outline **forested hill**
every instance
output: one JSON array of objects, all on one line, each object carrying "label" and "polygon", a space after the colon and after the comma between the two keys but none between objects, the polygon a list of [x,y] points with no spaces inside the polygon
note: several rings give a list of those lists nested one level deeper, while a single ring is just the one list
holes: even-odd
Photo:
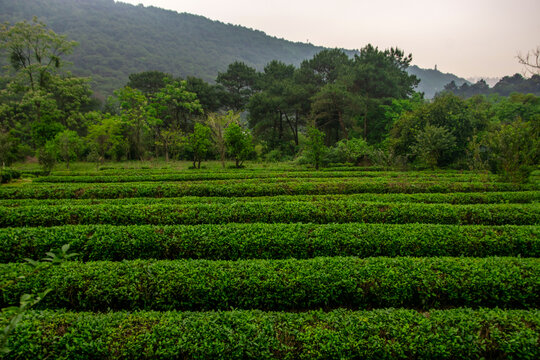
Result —
[{"label": "forested hill", "polygon": [[[203,17],[151,7],[135,6],[108,0],[0,0],[0,21],[12,23],[37,16],[57,33],[66,34],[69,39],[76,40],[79,45],[70,59],[74,64],[72,70],[76,75],[91,77],[96,91],[106,95],[125,84],[129,74],[150,70],[157,70],[183,77],[191,75],[213,82],[219,70],[223,72],[232,61],[239,60],[259,69],[272,60],[277,59],[290,64],[299,65],[302,60],[310,58],[324,48],[302,43],[296,43],[268,36],[263,32],[210,20]],[[465,80],[456,77],[450,79],[439,71],[410,68],[422,81],[419,87],[429,98],[453,79],[458,85]]]}]

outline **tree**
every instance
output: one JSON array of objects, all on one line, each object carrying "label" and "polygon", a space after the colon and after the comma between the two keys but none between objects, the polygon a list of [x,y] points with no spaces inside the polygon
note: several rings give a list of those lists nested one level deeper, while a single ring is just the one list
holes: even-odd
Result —
[{"label": "tree", "polygon": [[38,159],[39,163],[42,167],[43,171],[47,174],[50,174],[56,163],[58,156],[58,150],[56,145],[53,140],[49,140],[43,147],[39,149],[38,155]]},{"label": "tree", "polygon": [[327,150],[326,146],[324,144],[324,140],[325,134],[316,128],[312,126],[307,128],[307,139],[304,150],[305,155],[318,171],[323,157]]},{"label": "tree", "polygon": [[357,165],[367,156],[371,153],[372,149],[365,140],[358,138],[352,138],[350,139],[346,139],[339,141],[336,145],[336,150],[340,158],[347,162]]},{"label": "tree", "polygon": [[[344,85],[340,84],[326,84],[312,99],[312,106],[311,104],[312,117],[315,121],[318,127],[325,130],[327,144],[330,145],[338,141],[342,138],[349,139],[349,129],[351,126],[351,116],[349,116],[353,109],[357,109],[358,107],[353,95],[346,89]],[[330,137],[333,132],[335,135],[332,142]]]},{"label": "tree", "polygon": [[69,165],[71,160],[75,160],[79,156],[83,146],[82,141],[75,131],[67,130],[57,134],[54,140],[54,143],[57,149],[59,155],[66,163],[66,168],[69,169]]},{"label": "tree", "polygon": [[256,70],[241,62],[237,61],[229,64],[227,71],[223,73],[219,72],[216,82],[224,86],[228,93],[229,97],[226,102],[230,109],[237,111],[243,111],[247,103],[254,92],[257,76]]},{"label": "tree", "polygon": [[0,130],[0,161],[2,169],[4,169],[6,165],[9,166],[15,157],[13,153],[14,147],[14,140],[9,132]]},{"label": "tree", "polygon": [[528,71],[533,74],[540,74],[540,46],[537,46],[536,48],[528,52],[523,56],[520,52],[517,56],[518,60],[520,64],[524,65],[527,70]]},{"label": "tree", "polygon": [[187,133],[190,129],[189,118],[190,114],[203,114],[203,109],[198,100],[196,94],[187,90],[186,85],[186,81],[175,81],[171,82],[167,81],[165,85],[161,90],[154,94],[154,97],[151,102],[151,106],[155,111],[155,115],[162,121],[158,123],[160,128],[164,128],[170,130],[181,130]]},{"label": "tree", "polygon": [[13,26],[3,25],[0,29],[0,48],[7,50],[12,68],[20,75],[20,80],[30,87],[30,89],[35,90],[46,87],[53,74],[55,74],[62,64],[62,57],[71,53],[74,47],[77,43],[72,41],[68,41],[65,36],[58,35],[51,30],[42,22],[38,21],[37,17],[34,17],[31,23],[25,21],[17,23]]},{"label": "tree", "polygon": [[489,143],[491,156],[491,160],[494,170],[501,175],[504,179],[519,182],[525,182],[532,171],[534,165],[537,165],[540,159],[540,135],[538,127],[535,128],[531,123],[519,120],[503,125],[489,136]]},{"label": "tree", "polygon": [[223,115],[214,113],[208,114],[207,123],[212,131],[212,136],[217,148],[223,168],[225,168],[226,145],[225,138],[225,131],[228,126],[233,123],[238,123],[240,115],[230,110],[227,114]]},{"label": "tree", "polygon": [[364,139],[371,142],[380,141],[385,125],[380,126],[380,130],[373,133],[374,126],[382,121],[369,121],[370,116],[383,104],[390,103],[392,99],[405,99],[413,95],[415,86],[420,82],[414,75],[409,75],[406,70],[412,61],[412,54],[405,55],[403,51],[397,48],[392,48],[382,51],[369,44],[360,50],[360,54],[355,56],[353,63],[349,71],[342,78],[347,85],[349,91],[361,97],[363,105],[363,116],[362,135]]},{"label": "tree", "polygon": [[478,119],[473,118],[474,113],[471,108],[463,99],[451,93],[444,93],[439,95],[430,103],[423,103],[418,105],[410,112],[403,113],[391,129],[389,142],[395,155],[406,156],[410,155],[414,153],[413,148],[417,142],[417,134],[423,131],[428,124],[438,127],[442,127],[448,130],[455,138],[455,146],[442,153],[438,161],[439,165],[444,165],[465,157],[469,140],[477,132],[484,130],[486,124],[482,122],[477,122]]},{"label": "tree", "polygon": [[151,97],[156,93],[162,89],[166,85],[167,79],[172,79],[171,75],[163,72],[157,71],[144,71],[146,72],[134,73],[129,75],[129,82],[125,85],[131,88],[137,89],[144,93],[146,96]]},{"label": "tree", "polygon": [[129,150],[132,159],[136,159],[143,160],[144,152],[144,137],[148,135],[150,129],[154,126],[157,121],[152,110],[148,104],[148,100],[144,94],[139,90],[126,87],[116,92],[120,102],[121,110],[121,118],[127,132],[128,140],[130,145]]},{"label": "tree", "polygon": [[[66,129],[77,130],[83,132],[86,125],[81,112],[90,109],[92,105],[91,94],[88,83],[88,79],[74,77],[67,73],[61,71],[64,63],[63,57],[71,53],[76,43],[67,40],[65,36],[57,35],[43,23],[34,18],[32,22],[19,22],[12,26],[4,25],[0,27],[0,49],[7,55],[12,73],[9,77],[5,87],[0,93],[0,100],[3,105],[0,111],[0,121],[8,125],[9,129],[17,133],[22,144],[31,144],[36,148],[42,147],[47,141],[53,139],[56,134]],[[10,120],[3,122],[4,117]]]},{"label": "tree", "polygon": [[114,158],[118,160],[122,159],[129,151],[129,145],[124,136],[123,122],[120,116],[105,114],[97,123],[88,127],[88,134],[86,138],[93,146],[97,152],[101,163],[103,163],[106,158]]},{"label": "tree", "polygon": [[439,160],[444,152],[449,151],[456,145],[456,138],[444,127],[433,126],[428,124],[425,128],[416,135],[416,143],[412,148],[414,154],[427,165],[432,168],[435,168],[438,164]]},{"label": "tree", "polygon": [[182,132],[173,130],[161,129],[158,134],[158,138],[156,141],[156,145],[161,146],[165,155],[165,161],[168,162],[171,156],[174,158],[177,154],[181,145],[185,140]]},{"label": "tree", "polygon": [[253,151],[253,146],[251,134],[246,130],[244,130],[241,126],[234,122],[226,128],[224,136],[228,154],[234,158],[236,167],[239,168],[241,167],[244,160],[248,159]]},{"label": "tree", "polygon": [[211,130],[209,127],[199,123],[194,125],[194,132],[188,136],[186,147],[187,151],[192,154],[193,166],[195,168],[200,168],[201,161],[204,159],[211,148],[212,144],[211,139]]}]

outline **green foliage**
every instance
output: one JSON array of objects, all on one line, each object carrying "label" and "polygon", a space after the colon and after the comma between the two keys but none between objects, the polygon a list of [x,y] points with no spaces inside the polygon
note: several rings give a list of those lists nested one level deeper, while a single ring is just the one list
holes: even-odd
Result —
[{"label": "green foliage", "polygon": [[537,344],[539,322],[537,310],[459,309],[421,311],[403,309],[384,309],[369,311],[336,310],[330,311],[311,311],[294,313],[253,311],[193,312],[112,312],[95,314],[87,313],[41,311],[31,312],[24,317],[13,338],[13,350],[5,359],[16,359],[22,356],[38,358],[50,355],[60,359],[118,359],[123,358],[138,359],[159,358],[163,359],[194,358],[237,359],[285,359],[290,358],[305,359],[354,358],[368,359],[458,359],[489,358],[496,354],[508,359],[534,359],[540,356]]},{"label": "green foliage", "polygon": [[[29,293],[21,294],[19,302],[19,306],[6,307],[2,308],[2,313],[8,320],[8,325],[4,327],[0,337],[0,353],[5,354],[12,352],[8,345],[8,340],[9,336],[17,327],[22,320],[26,312],[32,307],[41,302],[46,295],[53,290],[49,288],[42,291],[37,294]],[[11,285],[15,285],[27,276],[31,275],[35,276],[45,269],[46,263],[53,265],[59,265],[73,257],[79,255],[75,253],[68,253],[70,246],[69,244],[64,244],[59,251],[58,254],[51,249],[41,261],[37,261],[29,259],[24,260],[34,269],[29,275],[22,275],[8,282],[4,283],[0,289]]]},{"label": "green foliage", "polygon": [[339,141],[336,145],[334,151],[336,153],[336,157],[335,162],[348,162],[357,165],[365,159],[372,153],[372,149],[365,140],[358,138],[351,138],[353,139],[343,140]]},{"label": "green foliage", "polygon": [[54,140],[55,146],[58,150],[59,157],[66,163],[66,168],[69,168],[69,164],[71,160],[76,160],[80,156],[83,146],[82,140],[75,131],[66,130],[62,132],[57,134]]},{"label": "green foliage", "polygon": [[99,155],[99,160],[102,164],[107,158],[110,159],[120,160],[126,157],[129,151],[129,145],[127,141],[124,137],[124,124],[121,117],[113,115],[105,114],[96,124],[88,126],[88,134],[86,138],[93,146]]},{"label": "green foliage", "polygon": [[211,131],[210,127],[197,123],[194,128],[194,132],[188,136],[186,147],[188,152],[192,154],[193,164],[193,168],[200,168],[201,161],[204,160],[207,154],[210,150],[212,145],[211,138]]},{"label": "green foliage", "polygon": [[181,260],[167,261],[141,260],[117,262],[67,262],[57,267],[45,268],[38,276],[30,274],[27,264],[0,264],[0,283],[4,284],[15,276],[27,275],[21,281],[4,286],[0,306],[14,302],[24,293],[48,288],[55,289],[36,306],[41,308],[56,309],[71,309],[79,311],[96,311],[100,309],[151,310],[187,310],[191,311],[228,309],[297,310],[343,307],[355,309],[368,309],[386,307],[414,307],[424,309],[446,308],[452,306],[519,308],[534,309],[537,303],[540,286],[535,275],[539,270],[538,260],[530,258],[501,258],[497,257],[479,258],[392,258],[320,257],[312,259],[215,261],[201,260]]},{"label": "green foliage", "polygon": [[257,77],[256,70],[242,62],[238,61],[229,64],[227,71],[218,73],[216,81],[220,84],[224,86],[228,93],[228,98],[225,100],[228,107],[235,111],[243,111],[249,99],[254,91]]},{"label": "green foliage", "polygon": [[0,227],[21,226],[56,226],[66,224],[80,225],[91,224],[131,225],[136,224],[221,224],[231,222],[275,222],[290,223],[294,222],[333,223],[360,222],[401,224],[418,222],[436,224],[491,225],[502,225],[506,224],[523,225],[537,224],[540,216],[540,204],[511,204],[465,205],[379,202],[359,202],[342,199],[317,202],[291,200],[286,202],[265,201],[255,202],[232,202],[225,208],[219,203],[169,204],[133,204],[65,205],[45,206],[41,205],[7,208],[0,208]]},{"label": "green foliage", "polygon": [[514,93],[534,94],[540,97],[540,75],[535,74],[529,78],[524,78],[523,75],[517,73],[512,76],[506,76],[499,80],[491,89],[483,79],[471,85],[464,83],[460,86],[457,86],[454,81],[447,84],[444,88],[445,91],[451,92],[461,97],[468,98],[477,95],[488,95],[495,94],[503,96],[508,96]]},{"label": "green foliage", "polygon": [[355,256],[363,258],[381,256],[393,257],[406,256],[420,257],[459,256],[485,257],[490,256],[516,256],[536,258],[540,256],[540,228],[536,226],[469,226],[414,224],[399,225],[350,223],[346,224],[244,224],[231,223],[217,225],[205,224],[193,226],[185,225],[138,225],[128,226],[94,225],[65,226],[46,228],[42,227],[6,228],[0,229],[0,263],[20,262],[27,258],[36,257],[52,248],[57,248],[68,242],[72,250],[80,254],[77,258],[85,262],[101,260],[116,261],[142,259],[202,259],[217,260],[310,258],[322,256]]},{"label": "green foliage", "polygon": [[327,149],[324,143],[325,134],[314,127],[308,127],[307,132],[307,139],[304,150],[304,155],[313,166],[315,166],[315,169],[318,170],[321,164],[322,159],[327,150]]},{"label": "green foliage", "polygon": [[1,168],[0,171],[0,184],[6,183],[10,181],[15,179],[19,179],[21,177],[21,173],[18,171],[10,169],[5,168]]},{"label": "green foliage", "polygon": [[0,130],[0,161],[2,170],[7,166],[11,165],[12,162],[15,158],[15,140],[11,133],[7,131]]},{"label": "green foliage", "polygon": [[63,60],[62,57],[72,52],[72,50],[76,43],[67,40],[65,36],[58,35],[51,30],[42,22],[38,21],[37,17],[34,17],[31,23],[25,21],[17,23],[10,27],[4,24],[0,30],[0,48],[7,52],[10,60],[11,66],[17,73],[19,77],[16,81],[21,81],[24,86],[28,86],[32,91],[46,88],[49,82],[53,76],[61,66]]},{"label": "green foliage", "polygon": [[519,182],[526,182],[535,164],[538,164],[540,157],[540,133],[533,128],[532,124],[520,121],[515,121],[509,124],[502,125],[500,129],[494,132],[489,139],[490,150],[492,151],[492,158],[497,172],[501,174],[504,179]]},{"label": "green foliage", "polygon": [[416,136],[416,142],[412,147],[413,153],[423,162],[429,167],[434,168],[438,165],[440,159],[445,152],[451,152],[455,146],[456,140],[454,136],[444,127],[434,126],[427,124],[422,131],[418,132]]},{"label": "green foliage", "polygon": [[131,88],[140,90],[142,92],[147,96],[152,96],[164,88],[167,82],[167,79],[171,79],[173,77],[171,75],[158,71],[145,71],[143,72],[130,74],[128,83],[125,85]]},{"label": "green foliage", "polygon": [[249,131],[244,129],[236,122],[230,123],[225,130],[224,137],[225,143],[227,150],[228,154],[235,159],[235,164],[236,168],[240,168],[243,162],[249,158],[254,151],[252,137]]},{"label": "green foliage", "polygon": [[169,197],[192,196],[248,196],[342,194],[375,193],[437,193],[536,190],[537,186],[530,184],[514,184],[475,180],[460,182],[450,179],[435,180],[427,178],[410,179],[388,178],[372,179],[374,178],[358,179],[341,177],[333,179],[309,179],[302,181],[294,179],[269,179],[265,181],[255,178],[251,180],[231,180],[224,182],[197,181],[189,183],[166,183],[146,182],[119,184],[50,184],[14,187],[0,187],[0,199],[93,199],[139,197]]},{"label": "green foliage", "polygon": [[39,151],[38,158],[40,166],[41,164],[42,169],[45,174],[49,174],[52,170],[57,162],[58,154],[58,149],[56,145],[53,141],[48,141]]}]

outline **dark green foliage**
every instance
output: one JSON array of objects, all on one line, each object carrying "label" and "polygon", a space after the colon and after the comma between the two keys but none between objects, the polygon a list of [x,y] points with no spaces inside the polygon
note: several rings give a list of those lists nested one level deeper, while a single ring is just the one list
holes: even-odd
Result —
[{"label": "dark green foliage", "polygon": [[[131,171],[127,169],[113,170],[104,170],[96,172],[85,172],[64,174],[60,170],[49,176],[44,176],[34,179],[32,183],[112,183],[135,182],[195,181],[206,180],[249,179],[264,179],[273,178],[294,179],[349,178],[369,178],[378,181],[382,178],[411,181],[412,180],[468,182],[473,181],[493,181],[499,179],[494,175],[470,172],[462,173],[421,171],[413,172],[385,171],[378,171],[368,168],[356,169],[352,167],[338,171],[329,167],[324,171],[302,170],[298,169],[286,171],[272,170],[257,170],[253,169],[233,172],[213,171],[203,171],[195,173],[161,170],[155,171],[146,170],[142,171]],[[363,151],[363,139],[354,139],[360,142],[359,146],[354,145],[352,140],[348,141],[343,147],[338,147],[340,159],[357,159]]]},{"label": "dark green foliage", "polygon": [[169,205],[190,204],[220,204],[268,202],[318,202],[344,200],[359,202],[425,203],[430,204],[444,203],[449,204],[527,204],[540,202],[540,191],[511,191],[509,192],[485,192],[453,193],[388,193],[384,194],[376,193],[319,195],[281,195],[257,197],[211,197],[195,196],[147,198],[141,198],[83,199],[0,199],[0,206],[7,207],[36,206],[65,205],[95,205],[99,204],[110,205],[140,205],[163,204]]},{"label": "dark green foliage", "polygon": [[18,171],[10,169],[0,168],[0,183],[6,183],[10,181],[15,179],[19,179],[21,177],[21,173]]},{"label": "dark green foliage", "polygon": [[[323,257],[307,260],[258,260],[216,261],[200,260],[93,262],[83,263],[71,262],[43,270],[39,275],[32,275],[30,266],[23,264],[0,264],[0,284],[4,284],[0,306],[15,303],[22,294],[49,288],[54,289],[37,307],[54,309],[65,308],[80,311],[105,309],[124,310],[224,310],[228,309],[297,310],[344,307],[355,309],[367,309],[389,307],[400,307],[428,309],[462,306],[475,307],[534,308],[540,300],[540,262],[536,259],[491,257],[487,258],[388,258]],[[28,275],[12,284],[6,284],[8,280],[23,275]]]},{"label": "dark green foliage", "polygon": [[322,159],[327,150],[324,142],[325,134],[314,127],[309,127],[307,131],[308,141],[307,139],[306,144],[304,150],[304,155],[313,166],[318,170],[321,164]]},{"label": "dark green foliage", "polygon": [[182,205],[166,204],[146,205],[142,204],[126,205],[113,205],[107,204],[71,206],[36,206],[0,208],[0,227],[23,226],[54,226],[66,224],[105,224],[120,225],[143,224],[222,224],[232,222],[248,222],[289,223],[298,222],[333,223],[360,222],[402,224],[409,223],[455,224],[472,225],[476,224],[487,225],[502,225],[506,224],[523,225],[538,224],[540,217],[540,204],[524,204],[462,205],[365,202],[338,200],[318,202],[276,202],[272,201],[262,202],[229,203],[225,208],[222,204],[188,204]]},{"label": "dark green foliage", "polygon": [[172,75],[168,74],[158,71],[145,71],[145,72],[129,74],[129,82],[125,85],[131,88],[140,90],[147,96],[152,96],[163,88],[164,88],[167,82],[167,79],[172,79]]},{"label": "dark green foliage", "polygon": [[309,258],[321,256],[354,256],[363,257],[386,256],[392,257],[403,256],[431,257],[438,256],[503,256],[540,257],[540,228],[536,226],[467,226],[410,224],[402,225],[349,223],[351,224],[233,224],[186,226],[111,226],[107,225],[69,226],[46,228],[12,228],[0,229],[0,263],[21,262],[25,258],[37,258],[51,249],[70,243],[72,251],[80,254],[79,259],[86,261],[106,260],[115,261],[141,259],[205,259],[216,260]]},{"label": "dark green foliage", "polygon": [[248,130],[244,129],[237,123],[233,122],[225,129],[224,135],[224,139],[228,155],[232,157],[235,161],[236,168],[240,168],[245,160],[249,158],[253,151],[253,140],[251,134]]},{"label": "dark green foliage", "polygon": [[323,179],[298,180],[292,179],[283,180],[279,179],[233,180],[207,182],[173,183],[151,183],[101,184],[77,184],[49,185],[45,184],[16,187],[0,187],[0,198],[5,199],[85,199],[143,197],[215,196],[229,197],[240,196],[306,195],[344,194],[365,193],[432,193],[512,191],[527,190],[536,190],[538,186],[531,184],[517,184],[473,181],[469,182],[443,181],[430,181],[425,179],[409,180],[387,178],[375,179]]},{"label": "dark green foliage", "polygon": [[57,359],[176,359],[180,358],[199,359],[335,359],[339,358],[378,359],[492,359],[496,358],[530,360],[540,358],[540,351],[537,345],[540,323],[538,311],[487,309],[474,310],[466,309],[436,310],[420,312],[414,310],[387,309],[370,311],[354,311],[338,310],[329,312],[315,311],[300,313],[286,313],[251,311],[206,312],[201,313],[181,312],[121,312],[101,314],[62,312],[32,312],[27,315],[11,340],[12,352],[6,355],[6,359],[53,357]]},{"label": "dark green foliage", "polygon": [[540,75],[534,75],[527,79],[520,74],[517,73],[512,76],[506,76],[499,80],[491,89],[483,79],[471,85],[464,83],[458,87],[454,81],[447,84],[444,88],[445,91],[451,92],[459,96],[466,98],[478,95],[488,95],[495,94],[503,96],[508,96],[514,93],[534,94],[540,97]]}]

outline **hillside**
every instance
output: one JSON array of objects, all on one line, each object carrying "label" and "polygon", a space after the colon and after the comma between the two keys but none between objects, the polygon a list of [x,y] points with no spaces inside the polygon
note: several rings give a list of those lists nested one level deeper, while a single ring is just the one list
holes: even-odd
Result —
[{"label": "hillside", "polygon": [[[73,63],[72,71],[78,75],[92,77],[94,89],[105,96],[126,83],[129,74],[149,70],[159,70],[183,77],[193,75],[211,81],[233,61],[238,60],[260,69],[271,60],[277,59],[290,64],[299,65],[302,60],[310,58],[324,48],[309,44],[292,42],[269,36],[260,31],[210,20],[201,16],[165,10],[153,7],[135,6],[108,0],[0,0],[0,21],[12,23],[37,16],[56,32],[64,34],[80,43],[70,59]],[[425,70],[414,66],[409,70],[422,80],[418,89],[430,97],[452,80],[459,84],[466,81],[450,74],[443,74],[434,70]]]},{"label": "hillside", "polygon": [[420,92],[424,92],[426,98],[431,98],[438,92],[442,91],[445,85],[453,81],[454,81],[456,85],[461,85],[465,83],[469,83],[468,81],[453,74],[449,73],[443,73],[438,70],[432,69],[422,69],[415,65],[408,68],[409,73],[417,76],[421,81],[417,89]]}]

